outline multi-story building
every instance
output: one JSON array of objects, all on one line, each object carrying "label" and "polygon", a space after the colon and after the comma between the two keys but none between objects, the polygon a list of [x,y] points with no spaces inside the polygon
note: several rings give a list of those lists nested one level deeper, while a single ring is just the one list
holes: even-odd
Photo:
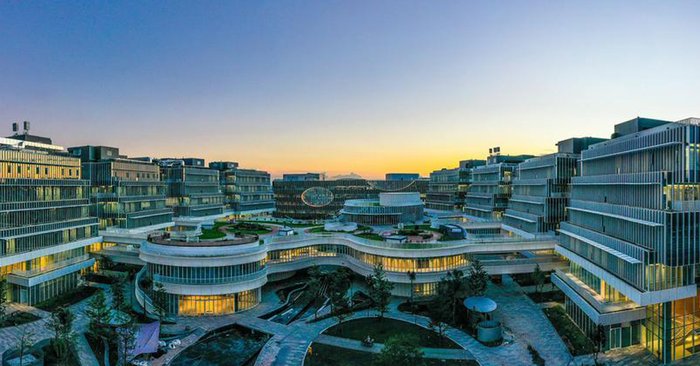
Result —
[{"label": "multi-story building", "polygon": [[558,149],[557,153],[529,159],[519,164],[517,168],[517,175],[512,184],[512,195],[508,202],[508,207],[503,216],[504,224],[531,234],[554,232],[559,228],[559,223],[565,219],[565,208],[568,204],[571,178],[578,174],[580,152],[592,144],[605,141],[605,139],[587,137],[583,138],[571,138],[557,143]]},{"label": "multi-story building", "polygon": [[379,192],[418,192],[423,196],[427,189],[427,181],[420,179],[412,181],[396,181],[353,179],[325,180],[310,180],[312,181],[278,179],[273,181],[273,189],[275,197],[276,208],[273,216],[277,217],[299,219],[326,219],[338,215],[346,200],[361,199],[377,199]]},{"label": "multi-story building", "polygon": [[11,301],[34,305],[77,287],[80,271],[93,265],[95,261],[88,254],[92,246],[99,246],[102,238],[98,236],[98,220],[90,214],[90,181],[81,179],[81,160],[68,155],[64,148],[50,144],[50,139],[43,138],[38,143],[36,139],[17,139],[11,138],[0,138],[0,276],[6,276],[9,286],[9,297]]},{"label": "multi-story building", "polygon": [[385,176],[385,180],[390,181],[411,181],[418,180],[421,176],[417,173],[386,173]]},{"label": "multi-story building", "polygon": [[167,187],[167,196],[166,205],[172,207],[175,217],[205,217],[222,215],[224,211],[224,196],[221,192],[219,181],[219,171],[205,167],[203,159],[187,158],[185,159],[162,159],[158,161],[161,169],[161,176]]},{"label": "multi-story building", "polygon": [[504,155],[497,153],[493,153],[488,157],[486,165],[478,166],[471,170],[471,183],[468,189],[464,206],[463,211],[468,215],[479,218],[493,220],[501,220],[503,213],[507,207],[508,201],[511,195],[511,184],[518,164],[532,157],[531,155],[520,155],[516,156]]},{"label": "multi-story building", "polygon": [[282,181],[316,181],[325,180],[325,174],[319,173],[287,173],[283,175]]},{"label": "multi-story building", "polygon": [[450,169],[444,168],[440,170],[433,171],[430,175],[429,185],[426,197],[426,208],[430,209],[446,211],[461,211],[463,207],[465,198],[471,179],[471,172],[474,167],[486,164],[484,160],[462,160],[458,168]]},{"label": "multi-story building", "polygon": [[566,295],[566,309],[573,320],[588,334],[601,329],[607,334],[605,348],[617,348],[640,343],[663,362],[677,360],[700,351],[700,301],[696,281],[696,269],[700,261],[700,149],[700,119],[689,119],[677,123],[639,118],[615,126],[614,139],[592,145],[581,153],[581,176],[573,177],[567,221],[560,224],[560,243],[555,249],[570,261],[569,270],[556,272],[552,280]]},{"label": "multi-story building", "polygon": [[172,224],[172,210],[166,206],[166,185],[160,178],[160,170],[157,164],[148,161],[132,160],[120,155],[117,148],[101,146],[82,146],[69,148],[69,152],[75,156],[80,158],[82,162],[82,178],[90,181],[92,187],[93,215],[98,217],[101,231],[108,228],[133,229],[148,227],[164,227]]},{"label": "multi-story building", "polygon": [[232,209],[235,216],[249,216],[254,215],[269,214],[273,212],[275,207],[274,195],[272,189],[270,174],[266,172],[252,169],[240,169],[237,162],[210,162],[209,167],[219,171],[220,175],[220,184],[222,192],[225,196],[225,204]]}]

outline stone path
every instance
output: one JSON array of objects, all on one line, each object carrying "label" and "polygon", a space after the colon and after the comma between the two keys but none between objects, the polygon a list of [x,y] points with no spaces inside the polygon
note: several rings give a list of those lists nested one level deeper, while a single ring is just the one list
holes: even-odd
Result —
[{"label": "stone path", "polygon": [[[321,334],[313,342],[333,346],[365,352],[378,353],[384,348],[384,344],[378,343],[374,343],[372,347],[367,347],[362,345],[362,342],[357,340]],[[460,360],[466,360],[473,359],[473,357],[468,351],[461,349],[431,348],[424,347],[421,349],[425,358]]]},{"label": "stone path", "polygon": [[[492,284],[485,293],[499,305],[493,316],[502,322],[508,331],[512,332],[515,346],[525,348],[525,353],[529,356],[527,349],[528,344],[535,348],[545,360],[547,365],[566,365],[572,358],[566,346],[542,311],[540,306],[534,303],[528,296],[524,295],[520,287],[508,276],[503,276],[503,281],[501,285]],[[532,360],[520,359],[524,362]]]}]

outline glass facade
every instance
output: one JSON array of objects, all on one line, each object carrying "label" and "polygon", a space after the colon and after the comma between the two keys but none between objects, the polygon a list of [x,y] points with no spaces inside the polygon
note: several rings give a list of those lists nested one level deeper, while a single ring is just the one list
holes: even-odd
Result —
[{"label": "glass facade", "polygon": [[256,214],[263,213],[272,212],[275,207],[274,195],[272,189],[270,174],[266,172],[252,169],[244,169],[238,168],[238,163],[228,162],[212,162],[208,166],[213,169],[219,170],[221,190],[225,197],[225,204],[233,210],[236,215]]},{"label": "glass facade", "polygon": [[167,186],[167,196],[166,205],[172,208],[175,216],[184,216],[201,217],[206,216],[219,215],[223,213],[225,197],[221,192],[219,178],[219,171],[203,167],[183,165],[175,166],[163,166],[161,169],[162,176]]},{"label": "glass facade", "polygon": [[205,296],[199,295],[170,295],[176,298],[172,303],[176,305],[178,309],[173,309],[173,313],[184,316],[221,315],[229,314],[250,309],[260,303],[261,293],[261,289],[255,289],[238,293],[222,295],[209,295]]},{"label": "glass facade", "polygon": [[28,287],[16,283],[27,283],[16,278],[34,277],[44,273],[88,260],[84,246],[43,256],[32,256],[31,252],[96,237],[98,233],[98,221],[90,214],[90,182],[81,178],[81,165],[79,159],[62,154],[45,151],[0,149],[0,257],[6,257],[7,265],[0,268],[0,274],[9,278],[11,300],[32,305],[76,287],[78,279],[77,271]]},{"label": "glass facade", "polygon": [[[651,305],[646,305],[646,317],[641,323],[640,342],[664,363],[688,356],[700,350],[700,337],[696,337],[698,296],[674,301],[655,300],[653,292],[695,285],[696,265],[700,262],[700,205],[697,200],[697,189],[700,179],[698,164],[700,157],[697,147],[700,140],[700,128],[697,123],[674,123],[638,118],[616,126],[616,134],[612,140],[592,145],[581,153],[580,176],[572,178],[571,200],[568,209],[568,221],[560,224],[560,246],[633,288],[631,293],[647,294]],[[589,272],[572,264],[570,273],[603,296],[606,302],[628,301],[627,297]],[[637,340],[634,326],[629,332],[623,325],[610,327],[611,348],[630,344],[627,339]],[[575,318],[574,308],[569,307],[570,315]],[[576,322],[585,327],[582,321]]]},{"label": "glass facade", "polygon": [[[273,188],[276,204],[274,216],[278,217],[298,219],[326,219],[337,215],[343,207],[345,201],[356,199],[377,199],[379,192],[419,192],[422,196],[427,190],[427,180],[401,181],[374,181],[362,179],[347,179],[314,181],[282,180],[273,180]],[[316,204],[314,199],[302,196],[309,191],[326,192],[331,192],[322,198],[320,203]]]}]

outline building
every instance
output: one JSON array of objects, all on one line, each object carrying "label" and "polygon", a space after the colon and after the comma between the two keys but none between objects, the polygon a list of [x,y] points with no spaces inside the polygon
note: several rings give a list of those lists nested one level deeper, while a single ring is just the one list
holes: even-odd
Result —
[{"label": "building", "polygon": [[429,185],[426,197],[426,208],[435,210],[448,211],[462,211],[466,195],[471,179],[471,172],[474,167],[486,164],[484,160],[465,160],[460,162],[459,168],[450,169],[442,168],[444,169],[433,171],[430,175]]},{"label": "building", "polygon": [[98,219],[90,214],[90,182],[81,178],[81,160],[68,155],[63,147],[50,144],[49,138],[29,139],[0,138],[0,275],[7,278],[8,286],[9,301],[35,305],[77,287],[81,271],[93,265],[95,260],[88,255],[92,247],[100,245],[102,239],[98,235]]},{"label": "building", "polygon": [[677,123],[639,118],[615,126],[614,139],[593,145],[582,151],[580,176],[572,177],[571,196],[567,221],[561,223],[559,244],[555,250],[570,261],[569,269],[555,272],[551,279],[566,295],[566,308],[569,315],[585,333],[590,334],[601,327],[607,336],[604,346],[609,349],[641,344],[664,363],[680,359],[700,351],[700,300],[696,281],[697,267],[700,262],[700,204],[700,150],[700,119],[688,119]]},{"label": "building", "polygon": [[287,173],[283,175],[282,181],[287,181],[294,182],[301,181],[316,181],[325,180],[325,174],[319,173]]},{"label": "building", "polygon": [[390,181],[410,181],[417,180],[421,177],[418,173],[386,173],[385,176],[385,180]]},{"label": "building", "polygon": [[416,192],[392,193],[383,192],[378,194],[378,199],[358,199],[346,201],[343,208],[340,213],[344,221],[353,222],[362,225],[395,225],[401,223],[407,223],[414,224],[423,222],[423,213],[424,205],[420,198],[420,194]]},{"label": "building", "polygon": [[219,171],[220,184],[222,193],[225,195],[225,202],[228,207],[233,210],[235,216],[245,216],[269,214],[273,212],[275,207],[274,195],[272,189],[270,174],[266,172],[252,169],[242,169],[238,167],[238,163],[232,162],[211,162],[208,167]]},{"label": "building", "polygon": [[[393,284],[392,294],[396,296],[424,296],[434,294],[440,279],[453,269],[468,270],[473,258],[478,258],[491,275],[531,273],[538,264],[544,271],[562,267],[562,260],[551,252],[556,243],[553,239],[541,240],[524,240],[516,235],[499,237],[490,243],[485,239],[454,241],[449,245],[408,245],[406,236],[396,235],[384,241],[373,240],[343,233],[318,233],[299,232],[297,236],[272,234],[261,237],[245,237],[234,240],[210,241],[187,241],[166,236],[153,236],[142,242],[139,257],[147,265],[137,275],[135,284],[149,283],[143,279],[150,278],[154,284],[161,284],[166,294],[167,314],[183,316],[218,315],[240,312],[255,306],[261,301],[261,289],[266,283],[290,278],[298,271],[314,266],[343,266],[363,277],[370,275],[379,263],[383,266],[387,280]],[[151,312],[155,312],[152,303],[153,289],[136,286],[136,300]],[[513,252],[513,248],[531,253],[526,256]],[[415,279],[411,280],[406,274],[409,270],[416,273]]]},{"label": "building", "polygon": [[571,138],[557,143],[558,149],[557,153],[529,159],[519,164],[517,168],[517,176],[512,183],[512,195],[508,202],[508,207],[503,216],[504,224],[531,234],[536,234],[549,232],[554,233],[559,227],[559,223],[565,219],[565,209],[569,202],[569,197],[571,178],[578,175],[578,170],[580,152],[592,144],[604,141],[606,139],[586,137],[587,138]]},{"label": "building", "polygon": [[492,152],[488,158],[486,165],[478,166],[471,170],[471,183],[467,192],[465,202],[463,209],[466,214],[473,217],[491,220],[501,220],[503,213],[507,207],[508,201],[511,195],[511,183],[518,164],[532,157],[531,155],[520,155],[516,156],[502,155],[498,152]]},{"label": "building", "polygon": [[422,195],[427,191],[427,181],[421,179],[412,181],[379,181],[360,179],[321,180],[312,181],[290,180],[273,180],[273,188],[276,204],[274,216],[283,218],[302,219],[325,219],[337,216],[347,200],[360,199],[377,199],[379,192],[418,192]]},{"label": "building", "polygon": [[172,208],[176,217],[196,217],[221,216],[224,211],[224,196],[221,192],[220,186],[219,171],[205,167],[203,159],[191,158],[184,159],[162,159],[158,161],[161,169],[161,176],[167,187],[167,197],[166,204]]},{"label": "building", "polygon": [[160,167],[151,162],[129,159],[125,156],[120,155],[118,148],[102,146],[81,146],[67,149],[71,154],[82,159],[82,178],[90,181],[92,193],[93,215],[98,217],[100,230],[111,228],[124,229],[138,229],[147,227],[160,228],[172,225],[173,211],[166,206],[166,184],[160,180]]},{"label": "building", "polygon": [[[145,276],[162,285],[165,294],[166,313],[183,316],[231,314],[249,309],[259,304],[261,297],[261,288],[267,281],[266,258],[267,250],[266,246],[259,245],[257,237],[247,237],[234,240],[212,241],[192,241],[179,240],[165,236],[152,236],[141,244],[139,258],[147,264],[138,276],[139,280]],[[143,305],[143,296],[153,297],[153,289],[138,289],[137,295]],[[151,303],[145,303],[146,308],[152,312],[156,312]]]}]

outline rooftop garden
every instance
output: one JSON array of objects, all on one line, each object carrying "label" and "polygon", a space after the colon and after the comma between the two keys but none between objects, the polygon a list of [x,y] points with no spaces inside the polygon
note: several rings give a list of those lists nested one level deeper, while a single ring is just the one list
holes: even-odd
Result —
[{"label": "rooftop garden", "polygon": [[246,222],[240,222],[226,227],[225,230],[230,233],[234,234],[238,236],[249,235],[262,235],[270,233],[273,230],[266,226],[258,223]]}]

